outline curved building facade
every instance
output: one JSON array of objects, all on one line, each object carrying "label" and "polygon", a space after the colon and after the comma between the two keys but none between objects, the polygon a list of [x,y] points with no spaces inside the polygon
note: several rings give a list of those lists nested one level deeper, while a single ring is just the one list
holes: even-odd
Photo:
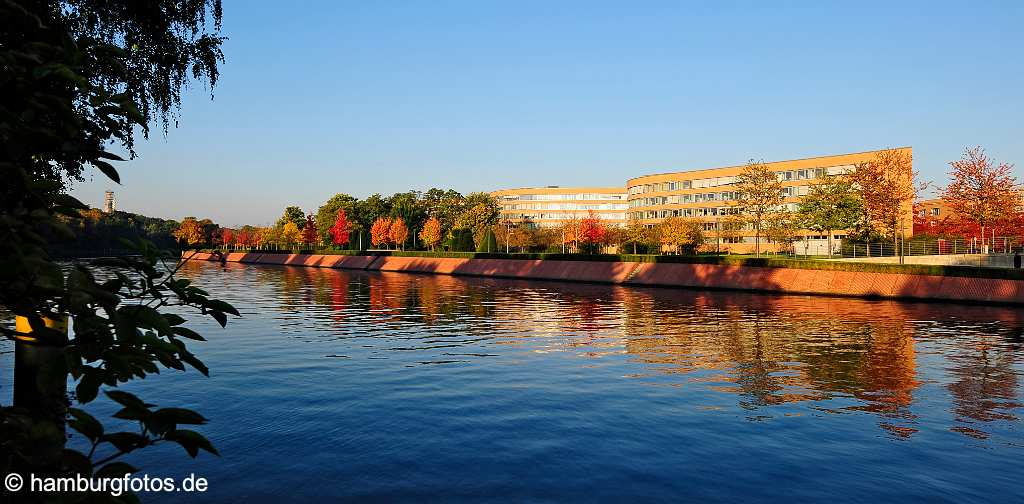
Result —
[{"label": "curved building facade", "polygon": [[[654,225],[671,216],[699,218],[705,222],[705,230],[711,233],[712,246],[737,252],[747,252],[753,249],[754,238],[751,229],[743,230],[727,239],[715,237],[722,226],[722,220],[735,211],[737,177],[745,166],[734,166],[683,171],[649,175],[629,179],[627,183],[628,218],[635,218],[648,225]],[[784,205],[795,211],[802,196],[806,195],[814,181],[826,175],[835,175],[853,171],[857,164],[874,160],[880,151],[870,151],[858,153],[827,156],[764,163],[777,174],[783,186]],[[804,241],[814,241],[815,248],[828,241],[826,236],[807,234]],[[836,243],[846,235],[846,231],[838,230],[833,233]],[[897,149],[911,153],[910,146]],[[804,250],[811,244],[797,245]]]},{"label": "curved building facade", "polygon": [[539,227],[556,227],[566,220],[574,218],[582,219],[591,211],[611,225],[616,226],[624,225],[628,206],[626,190],[622,187],[598,187],[570,188],[554,186],[547,187],[510,189],[495,191],[490,193],[500,203],[500,218],[518,222],[529,222]]}]

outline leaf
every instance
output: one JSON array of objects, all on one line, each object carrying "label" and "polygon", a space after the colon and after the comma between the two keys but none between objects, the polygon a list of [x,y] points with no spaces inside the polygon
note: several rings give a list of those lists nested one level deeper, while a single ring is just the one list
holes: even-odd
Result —
[{"label": "leaf", "polygon": [[148,405],[136,396],[130,393],[118,390],[105,391],[105,393],[108,397],[122,405],[128,407],[135,407],[143,409],[148,409]]},{"label": "leaf", "polygon": [[120,180],[119,175],[116,170],[111,164],[98,159],[94,159],[89,162],[97,167],[100,171],[113,181],[116,183],[120,184]]},{"label": "leaf", "polygon": [[175,442],[182,446],[191,457],[195,458],[198,454],[198,450],[201,449],[215,455],[219,456],[219,453],[206,438],[197,432],[190,430],[175,430],[168,434],[165,439]]},{"label": "leaf", "polygon": [[206,423],[207,419],[197,412],[183,408],[162,408],[154,412],[153,419],[169,423],[178,424],[201,425]]},{"label": "leaf", "polygon": [[107,434],[102,437],[102,441],[107,442],[111,444],[120,451],[126,453],[147,445],[149,440],[140,434],[129,432],[116,432],[118,433]]},{"label": "leaf", "polygon": [[222,312],[218,311],[213,311],[209,313],[222,327],[226,327],[227,319],[226,315]]},{"label": "leaf", "polygon": [[204,337],[192,330],[184,327],[177,327],[172,327],[172,333],[179,336],[190,339],[200,341],[207,341]]},{"label": "leaf", "polygon": [[208,367],[197,358],[193,355],[189,353],[185,353],[181,355],[181,360],[182,360],[189,364],[196,369],[206,376],[209,376],[209,371]]},{"label": "leaf", "polygon": [[239,312],[230,304],[226,302],[220,300],[212,299],[207,302],[207,307],[217,311],[223,312],[237,316],[240,316]]},{"label": "leaf", "polygon": [[103,377],[104,373],[98,369],[90,367],[83,368],[83,374],[81,379],[76,387],[76,396],[78,401],[83,404],[93,401],[98,396],[99,388],[103,382]]},{"label": "leaf", "polygon": [[91,440],[95,441],[103,435],[104,430],[102,424],[92,416],[83,410],[76,408],[70,408],[68,412],[73,418],[68,423],[71,427]]},{"label": "leaf", "polygon": [[[162,314],[162,315],[170,326],[177,326],[185,322],[187,320],[182,317],[178,315],[174,314]],[[173,333],[173,327],[172,330]]]}]

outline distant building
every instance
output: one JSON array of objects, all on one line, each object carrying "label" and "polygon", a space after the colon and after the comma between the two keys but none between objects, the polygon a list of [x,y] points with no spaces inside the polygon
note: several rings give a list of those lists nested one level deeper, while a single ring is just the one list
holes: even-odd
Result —
[{"label": "distant building", "polygon": [[513,221],[525,221],[539,227],[554,227],[569,219],[583,219],[592,211],[598,216],[613,226],[621,226],[625,223],[627,207],[627,195],[624,187],[576,188],[567,188],[550,186],[541,188],[526,188],[501,190],[490,193],[499,201],[501,218]]},{"label": "distant building", "polygon": [[114,192],[109,190],[105,192],[103,211],[105,213],[113,213],[116,209],[116,201],[114,196]]},{"label": "distant building", "polygon": [[[529,221],[540,227],[554,227],[571,218],[582,218],[591,210],[613,225],[621,226],[631,218],[651,227],[670,217],[685,217],[700,219],[714,248],[743,253],[753,252],[755,245],[755,232],[747,226],[731,237],[722,236],[722,219],[740,210],[736,206],[738,177],[745,165],[734,166],[678,171],[630,178],[623,187],[587,188],[565,188],[555,187],[508,189],[491,192],[501,206],[501,218],[517,221]],[[782,185],[782,206],[791,211],[798,210],[801,199],[808,194],[812,185],[825,176],[851,173],[858,164],[875,160],[879,150],[765,163],[777,176]],[[805,231],[801,235],[796,247],[801,253],[827,254],[828,233]],[[833,230],[831,244],[836,249],[847,234],[848,230]],[[913,227],[911,201],[905,204],[907,226]],[[776,250],[779,246],[769,243],[762,237],[762,250]],[[929,206],[927,211],[945,214],[946,210]],[[900,151],[910,156],[911,147],[900,147]],[[910,237],[913,231],[908,229],[903,233]]]}]

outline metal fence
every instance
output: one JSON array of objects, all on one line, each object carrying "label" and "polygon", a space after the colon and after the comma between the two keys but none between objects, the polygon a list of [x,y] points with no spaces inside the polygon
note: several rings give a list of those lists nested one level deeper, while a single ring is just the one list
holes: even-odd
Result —
[{"label": "metal fence", "polygon": [[844,240],[840,248],[840,255],[845,258],[862,258],[896,256],[954,255],[983,254],[995,255],[1000,254],[1006,255],[1011,254],[1021,249],[1022,243],[1020,238],[1010,237],[994,237],[983,239],[913,239],[897,243],[891,242],[877,242],[863,243],[851,242]]}]

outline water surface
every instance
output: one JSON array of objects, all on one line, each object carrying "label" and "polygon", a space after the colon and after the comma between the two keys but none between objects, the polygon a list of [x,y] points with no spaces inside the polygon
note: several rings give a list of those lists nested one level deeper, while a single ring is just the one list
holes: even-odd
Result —
[{"label": "water surface", "polygon": [[[207,321],[197,324],[211,341],[192,346],[211,368],[211,377],[170,371],[126,387],[155,403],[196,408],[212,420],[203,430],[223,454],[190,460],[179,447],[155,447],[129,460],[156,476],[203,475],[211,484],[205,495],[144,495],[149,502],[293,502],[325,500],[672,501],[895,501],[1010,502],[1024,499],[1024,434],[1021,430],[1023,320],[1018,309],[985,307],[483,279],[209,263],[189,265],[184,274],[240,308],[244,316],[222,330]],[[8,371],[0,384],[9,399]],[[99,401],[96,409],[111,412],[109,403]]]}]

